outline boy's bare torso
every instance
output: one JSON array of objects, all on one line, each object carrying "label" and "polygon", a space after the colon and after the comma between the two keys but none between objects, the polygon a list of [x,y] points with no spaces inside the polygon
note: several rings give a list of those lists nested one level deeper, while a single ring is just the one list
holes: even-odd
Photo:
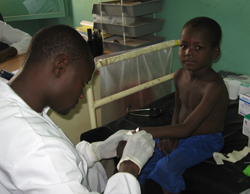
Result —
[{"label": "boy's bare torso", "polygon": [[[228,103],[228,94],[224,83],[222,78],[215,72],[212,69],[203,74],[193,75],[188,71],[184,69],[180,69],[177,76],[178,78],[177,84],[178,84],[179,103],[177,108],[179,108],[179,114],[178,123],[182,123],[186,120],[188,116],[196,110],[196,111],[193,115],[193,119],[196,118],[194,114],[198,115],[202,114],[202,111],[208,111],[207,115],[192,135],[208,134],[222,132]],[[216,99],[212,100],[214,94],[213,91],[213,87],[221,88],[220,92],[215,95],[217,95]],[[202,102],[205,102],[203,107],[203,109],[197,109],[197,107],[202,106]],[[211,97],[209,100],[209,95]]]}]

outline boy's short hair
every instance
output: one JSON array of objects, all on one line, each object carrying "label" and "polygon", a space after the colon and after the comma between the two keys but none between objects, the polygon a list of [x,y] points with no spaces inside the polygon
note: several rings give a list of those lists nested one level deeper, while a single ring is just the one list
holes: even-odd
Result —
[{"label": "boy's short hair", "polygon": [[205,28],[210,36],[211,44],[212,48],[219,46],[221,39],[222,33],[220,25],[214,20],[210,18],[206,17],[197,17],[190,20],[184,25],[183,29],[188,26],[196,27],[201,28]]}]

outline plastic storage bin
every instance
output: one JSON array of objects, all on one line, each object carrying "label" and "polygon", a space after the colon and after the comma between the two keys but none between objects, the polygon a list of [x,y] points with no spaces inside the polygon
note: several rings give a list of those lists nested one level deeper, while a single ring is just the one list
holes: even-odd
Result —
[{"label": "plastic storage bin", "polygon": [[128,50],[137,48],[147,46],[158,43],[163,42],[165,38],[151,35],[147,35],[135,39],[126,37],[126,43],[124,46],[123,41],[123,37],[121,36],[113,36],[105,39],[104,42],[104,49],[113,52]]},{"label": "plastic storage bin", "polygon": [[161,31],[162,29],[163,24],[164,20],[162,19],[149,18],[143,17],[141,17],[136,19],[136,22],[132,23],[134,24],[127,25],[121,26],[123,25],[110,24],[95,22],[94,23],[94,29],[102,29],[107,33],[119,35],[123,35],[123,31],[124,32],[126,36],[132,37],[136,37],[143,36],[149,34],[151,34],[158,31]]},{"label": "plastic storage bin", "polygon": [[[163,0],[151,0],[153,1],[141,2],[143,3],[134,2],[126,3],[125,1],[123,5],[122,4],[122,9],[124,13],[124,16],[130,16],[135,17],[149,14],[157,12],[159,12],[162,10]],[[116,1],[112,1],[114,2],[102,2],[102,14],[104,15],[121,16],[121,5]],[[95,4],[93,5],[92,14],[96,14],[100,15],[100,12],[101,8],[100,4]]]}]

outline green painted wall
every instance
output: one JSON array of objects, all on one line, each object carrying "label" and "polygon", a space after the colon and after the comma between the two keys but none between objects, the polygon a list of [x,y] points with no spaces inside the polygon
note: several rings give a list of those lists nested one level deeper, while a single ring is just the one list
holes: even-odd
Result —
[{"label": "green painted wall", "polygon": [[[188,20],[198,16],[206,16],[210,17],[214,19],[220,24],[222,28],[223,34],[221,45],[221,56],[219,61],[212,66],[217,71],[222,70],[226,70],[245,74],[250,75],[250,63],[248,58],[249,54],[248,46],[250,31],[250,1],[248,0],[187,0],[165,0],[162,12],[155,15],[159,18],[165,18],[164,29],[157,35],[165,36],[167,40],[179,38],[182,27]],[[178,51],[176,47],[174,57],[174,70],[181,67],[178,58]]]},{"label": "green painted wall", "polygon": [[80,26],[80,23],[83,19],[88,21],[92,21],[92,14],[91,16],[92,7],[93,3],[97,3],[100,1],[96,0],[65,0],[65,1],[68,6],[68,13],[69,13],[67,17],[59,18],[48,19],[32,20],[23,21],[9,22],[9,24],[15,27],[25,31],[33,35],[41,28],[48,25],[59,24],[65,24],[74,27]]},{"label": "green painted wall", "polygon": [[45,26],[49,24],[54,24],[58,23],[61,24],[65,24],[69,25],[73,27],[77,27],[80,26],[80,22],[83,20],[92,21],[92,13],[91,15],[93,3],[97,3],[100,1],[96,0],[68,0],[69,14],[69,16],[65,18],[49,19],[51,20],[46,19],[41,21],[40,24],[41,26]]},{"label": "green painted wall", "polygon": [[[162,12],[156,14],[157,18],[165,19],[163,30],[156,35],[166,37],[166,40],[179,39],[180,34],[182,27],[185,23],[185,22],[194,17],[201,16],[207,16],[212,18],[219,22],[222,28],[223,34],[221,45],[221,55],[220,60],[213,65],[213,68],[217,71],[222,70],[226,70],[250,75],[250,71],[248,57],[249,54],[248,47],[250,31],[250,4],[249,0],[182,0],[164,0]],[[47,19],[32,21],[11,22],[10,24],[26,31],[32,35],[40,28],[47,25],[60,23],[69,25],[73,27],[79,26],[82,19],[92,21],[92,17],[91,12],[93,3],[98,3],[98,0],[67,0],[69,7],[69,16],[64,18],[52,19]],[[173,71],[181,66],[178,59],[178,48],[174,48],[174,58]]]}]

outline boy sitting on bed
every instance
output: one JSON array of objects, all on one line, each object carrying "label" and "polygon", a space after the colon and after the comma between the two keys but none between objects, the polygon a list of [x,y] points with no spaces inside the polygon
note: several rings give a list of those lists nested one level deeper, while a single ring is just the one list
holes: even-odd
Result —
[{"label": "boy sitting on bed", "polygon": [[229,100],[227,90],[223,80],[211,67],[213,60],[218,58],[220,51],[221,28],[217,22],[207,17],[199,17],[188,21],[184,26],[181,35],[179,50],[179,59],[183,66],[175,72],[174,78],[175,92],[175,106],[173,114],[172,125],[167,126],[146,128],[145,126],[141,130],[151,133],[156,140],[156,144],[155,153],[142,170],[139,179],[142,186],[146,179],[152,179],[161,185],[164,193],[179,193],[186,188],[182,175],[186,169],[191,167],[211,157],[214,152],[219,152],[222,148],[224,144],[222,134],[225,116]]}]

